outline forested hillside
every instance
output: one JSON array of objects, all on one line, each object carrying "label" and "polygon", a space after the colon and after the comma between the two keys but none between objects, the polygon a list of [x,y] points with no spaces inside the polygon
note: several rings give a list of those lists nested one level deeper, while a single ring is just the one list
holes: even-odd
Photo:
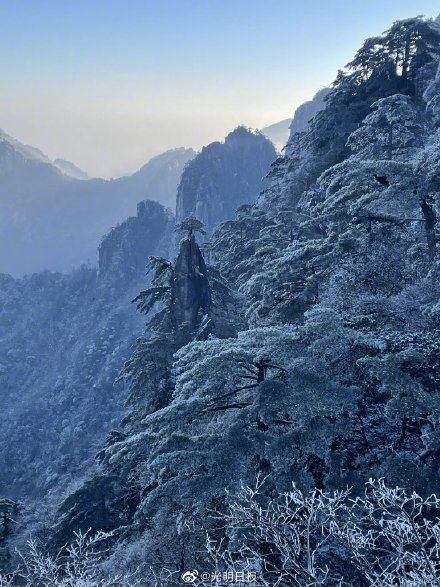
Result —
[{"label": "forested hillside", "polygon": [[[95,454],[111,430],[116,429],[126,410],[126,386],[119,376],[125,361],[129,358],[136,340],[142,333],[144,321],[131,302],[147,278],[149,256],[168,256],[173,249],[175,219],[172,213],[156,202],[142,200],[137,207],[137,215],[128,219],[113,229],[102,239],[97,252],[98,265],[96,269],[85,266],[66,274],[46,271],[19,279],[0,274],[0,387],[1,391],[0,430],[0,460],[5,463],[0,475],[0,496],[24,502],[25,512],[20,521],[23,525],[23,535],[48,523],[64,493],[78,486],[94,462]],[[261,180],[260,169],[248,173],[249,180],[258,184]],[[142,172],[124,180],[142,185]],[[229,184],[234,193],[239,190],[232,177]],[[213,157],[211,171],[215,169],[216,161]],[[163,165],[158,162],[158,173]]]},{"label": "forested hillside", "polygon": [[144,279],[146,262],[149,255],[166,251],[166,234],[170,227],[171,217],[157,202],[146,202],[139,205],[137,217],[130,218],[104,238],[100,246],[101,266],[99,271],[84,266],[68,274],[45,272],[17,280],[5,275],[0,275],[0,385],[2,391],[0,417],[0,460],[5,464],[0,473],[0,495],[31,502],[36,498],[40,499],[53,488],[58,491],[84,472],[85,465],[111,428],[116,426],[124,410],[123,387],[115,382],[120,369],[142,329],[142,324],[130,302]]},{"label": "forested hillside", "polygon": [[[177,232],[181,238],[177,258],[167,258],[164,248],[149,256],[149,275],[134,301],[147,326],[120,374],[127,388],[127,412],[99,449],[86,477],[63,500],[52,522],[42,523],[47,546],[54,551],[75,537],[74,532],[104,532],[110,550],[99,572],[108,578],[90,585],[147,585],[176,584],[180,575],[193,569],[253,571],[256,585],[423,587],[437,585],[440,578],[439,501],[440,445],[439,398],[440,366],[440,288],[439,229],[440,199],[440,31],[433,22],[420,17],[396,22],[384,34],[368,39],[347,66],[340,71],[320,110],[304,132],[293,132],[282,156],[272,163],[266,186],[255,201],[238,199],[235,219],[225,220],[201,249],[198,243],[216,226],[201,202],[211,209],[222,165],[215,165],[196,183],[204,152],[186,168],[179,191]],[[124,267],[109,240],[101,246],[100,266],[103,276],[112,266]],[[107,381],[112,385],[114,356],[95,342],[99,367],[111,363]],[[125,225],[111,236],[126,250],[134,233]],[[109,286],[103,280],[105,317],[116,311]],[[139,265],[146,249],[129,257],[132,267]],[[119,307],[129,289],[122,279]],[[220,584],[234,584],[234,577],[222,576]],[[251,183],[238,178],[239,190]],[[266,153],[266,138],[256,135]],[[57,577],[75,572],[64,567]],[[108,397],[98,404],[108,411]],[[221,150],[216,144],[205,155]],[[62,299],[72,300],[67,289]],[[224,210],[234,203],[227,198]]]},{"label": "forested hillside", "polygon": [[[208,510],[226,508],[224,489],[237,490],[241,482],[253,484],[258,473],[267,477],[270,494],[288,490],[293,480],[301,489],[339,490],[350,486],[358,494],[371,476],[425,495],[440,490],[438,483],[439,280],[438,239],[439,124],[437,63],[440,55],[440,36],[433,24],[420,18],[395,23],[384,35],[367,40],[349,65],[339,74],[322,110],[314,119],[308,132],[292,135],[284,155],[271,166],[271,186],[261,194],[256,206],[241,206],[236,220],[224,223],[210,241],[208,267],[202,262],[195,235],[202,227],[193,220],[181,226],[187,230],[177,261],[152,260],[155,276],[151,287],[138,296],[140,310],[147,314],[159,301],[161,310],[150,323],[151,336],[140,341],[125,369],[131,412],[100,452],[97,475],[64,502],[54,533],[55,542],[64,541],[75,527],[115,529],[121,542],[114,559],[128,568],[141,558],[144,572],[150,566],[171,566],[177,571],[203,566],[202,544],[207,530],[218,540],[227,529],[217,528]],[[98,491],[105,504],[97,520],[93,503]]]}]

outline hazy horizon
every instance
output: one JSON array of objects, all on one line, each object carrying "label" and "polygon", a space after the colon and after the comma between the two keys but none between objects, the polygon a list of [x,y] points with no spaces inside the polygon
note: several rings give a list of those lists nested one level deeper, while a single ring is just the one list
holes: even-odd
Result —
[{"label": "hazy horizon", "polygon": [[92,176],[113,177],[133,172],[155,155],[172,148],[187,147],[198,149],[214,140],[220,140],[239,124],[260,128],[291,117],[296,107],[313,96],[317,90],[333,81],[339,68],[349,61],[364,39],[382,32],[394,20],[420,14],[436,16],[440,8],[433,0],[421,0],[414,9],[414,2],[392,0],[385,5],[377,0],[368,3],[336,1],[330,6],[323,0],[305,3],[293,0],[210,0],[165,0],[159,3],[139,0],[129,0],[123,4],[114,0],[102,4],[96,0],[65,1],[41,0],[32,4],[6,0],[0,4],[0,15],[3,25],[0,56],[4,85],[0,100],[0,127],[19,140],[41,149],[52,159],[61,158],[71,161]]}]

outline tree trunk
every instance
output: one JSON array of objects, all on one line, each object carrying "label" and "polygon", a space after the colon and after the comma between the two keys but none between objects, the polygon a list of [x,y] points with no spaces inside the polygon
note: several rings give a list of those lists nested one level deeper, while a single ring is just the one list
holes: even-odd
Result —
[{"label": "tree trunk", "polygon": [[410,45],[411,43],[409,34],[408,34],[405,41],[405,45],[403,58],[402,65],[402,79],[406,82],[407,78],[408,78],[409,67],[410,51]]},{"label": "tree trunk", "polygon": [[428,249],[428,257],[430,262],[432,262],[435,256],[436,250],[436,216],[433,205],[433,196],[428,195],[420,199],[420,203],[421,209],[423,215]]}]

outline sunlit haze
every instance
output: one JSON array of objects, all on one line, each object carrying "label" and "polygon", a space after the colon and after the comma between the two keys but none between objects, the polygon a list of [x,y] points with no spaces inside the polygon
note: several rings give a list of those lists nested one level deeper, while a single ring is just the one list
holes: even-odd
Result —
[{"label": "sunlit haze", "polygon": [[256,0],[93,0],[3,0],[0,5],[2,90],[0,98],[0,127],[18,139],[41,149],[51,158],[61,157],[72,161],[93,176],[113,177],[133,171],[153,156],[173,147],[185,146],[197,148],[222,137],[239,124],[260,128],[291,116],[296,106],[311,98],[319,88],[332,82],[338,69],[350,59],[365,37],[381,33],[394,20],[418,14],[436,16],[440,8],[435,0],[344,1]]}]

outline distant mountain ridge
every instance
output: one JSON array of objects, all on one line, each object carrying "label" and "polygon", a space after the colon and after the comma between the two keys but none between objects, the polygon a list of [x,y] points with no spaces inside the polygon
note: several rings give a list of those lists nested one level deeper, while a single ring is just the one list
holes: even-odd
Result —
[{"label": "distant mountain ridge", "polygon": [[12,145],[17,152],[27,159],[35,160],[52,165],[65,175],[77,179],[88,179],[89,177],[86,173],[77,166],[71,162],[61,158],[58,158],[53,161],[42,151],[35,147],[23,143],[11,136],[1,129],[0,130],[0,142],[5,141]]},{"label": "distant mountain ridge", "polygon": [[[243,182],[239,194],[230,195],[230,202],[253,203],[258,193],[264,186],[263,179],[276,155],[272,145],[280,152],[291,134],[307,131],[309,122],[324,106],[328,88],[323,88],[309,101],[298,107],[292,119],[286,119],[262,129],[261,133],[252,133],[241,127],[229,135],[223,143],[214,143],[203,148],[196,158],[198,163],[187,169],[178,193],[181,176],[188,162],[196,157],[194,149],[176,148],[154,157],[134,174],[110,180],[91,178],[74,164],[61,158],[52,161],[39,149],[21,142],[0,129],[0,271],[17,276],[46,269],[64,271],[84,263],[95,264],[97,249],[101,235],[135,213],[138,201],[149,199],[157,201],[177,214],[178,219],[194,213],[205,222],[209,231],[220,222],[233,216],[234,211],[228,208],[227,186],[225,182],[228,175],[242,174]],[[208,162],[214,166],[209,173],[209,185],[205,185],[200,161]],[[234,144],[240,154],[232,167],[226,162],[228,150],[233,156]],[[210,174],[224,157],[225,170]],[[246,150],[256,149],[245,165]],[[194,174],[196,167],[202,175],[197,179]]]},{"label": "distant mountain ridge", "polygon": [[262,134],[268,138],[274,145],[277,151],[281,151],[286,144],[289,137],[290,130],[290,126],[292,122],[293,118],[288,118],[281,121],[268,126],[261,129]]},{"label": "distant mountain ridge", "polygon": [[58,158],[53,161],[54,165],[63,173],[75,179],[79,179],[83,180],[90,179],[90,176],[73,163],[64,159]]},{"label": "distant mountain ridge", "polygon": [[21,154],[26,158],[33,159],[46,163],[51,163],[51,160],[39,149],[22,143],[1,129],[0,130],[0,142],[6,142],[10,144]]},{"label": "distant mountain ridge", "polygon": [[138,202],[147,199],[156,200],[169,207],[174,199],[181,174],[186,164],[196,153],[191,149],[175,149],[154,158],[133,175],[114,180],[94,179],[81,179],[72,176],[73,172],[71,164],[59,161],[56,166],[40,150],[22,144],[3,132],[0,138],[0,272],[7,273],[17,276],[46,269],[64,271],[88,262],[95,264],[97,247],[103,234],[135,213]]}]

